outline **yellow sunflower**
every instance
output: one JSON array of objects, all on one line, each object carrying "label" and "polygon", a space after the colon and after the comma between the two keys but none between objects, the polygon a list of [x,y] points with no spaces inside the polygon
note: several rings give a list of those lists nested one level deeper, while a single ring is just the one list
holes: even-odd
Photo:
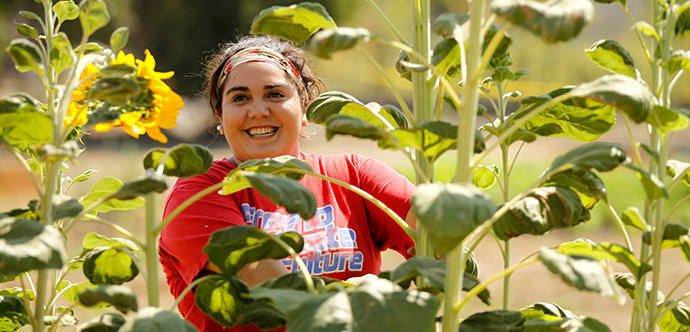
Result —
[{"label": "yellow sunflower", "polygon": [[[92,127],[97,131],[102,132],[121,126],[126,133],[136,138],[146,133],[153,139],[163,143],[167,143],[167,137],[161,132],[160,128],[169,129],[176,126],[176,119],[180,110],[184,105],[181,97],[162,81],[173,76],[175,72],[155,72],[155,60],[148,50],[144,50],[146,55],[144,60],[135,60],[133,55],[120,51],[111,64],[126,64],[136,68],[136,79],[142,88],[142,92],[121,108],[122,113],[116,121],[96,124]],[[91,86],[91,80],[81,85],[73,94],[74,107],[70,103],[70,110],[67,114],[71,121],[77,114],[78,118],[74,125],[86,124],[86,105],[81,105],[80,101],[84,99],[86,90]],[[82,74],[84,78],[99,70],[94,66],[91,72]]]},{"label": "yellow sunflower", "polygon": [[[87,123],[88,118],[87,114],[88,106],[82,102],[86,96],[86,90],[93,84],[93,76],[83,83],[76,89],[72,92],[72,99],[68,107],[68,110],[64,120],[64,126],[76,127]],[[79,79],[81,81],[98,72],[98,68],[92,64],[88,64],[81,74]]]}]

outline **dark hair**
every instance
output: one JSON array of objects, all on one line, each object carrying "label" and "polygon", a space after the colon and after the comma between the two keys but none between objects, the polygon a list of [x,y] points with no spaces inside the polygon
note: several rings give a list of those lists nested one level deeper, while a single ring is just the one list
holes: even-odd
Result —
[{"label": "dark hair", "polygon": [[306,52],[302,50],[290,42],[270,36],[264,35],[250,35],[243,37],[234,43],[225,43],[221,45],[220,50],[211,56],[205,67],[205,75],[204,90],[205,94],[208,99],[210,108],[214,115],[220,118],[221,114],[222,91],[217,88],[219,76],[223,66],[233,55],[244,49],[254,47],[267,47],[281,54],[291,61],[300,73],[306,91],[299,89],[299,94],[304,107],[318,96],[323,87],[323,83],[312,71]]}]

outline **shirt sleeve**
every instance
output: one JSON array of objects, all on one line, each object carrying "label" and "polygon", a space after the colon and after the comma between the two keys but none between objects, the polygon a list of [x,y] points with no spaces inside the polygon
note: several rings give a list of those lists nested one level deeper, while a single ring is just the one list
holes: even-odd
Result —
[{"label": "shirt sleeve", "polygon": [[[410,208],[411,198],[415,188],[414,184],[389,166],[374,159],[354,154],[355,164],[358,165],[359,187],[375,197],[404,219]],[[373,239],[378,243],[380,250],[393,249],[401,254],[406,258],[410,258],[406,251],[414,245],[413,241],[396,222],[381,209],[369,201],[365,202],[369,219],[369,224]]]},{"label": "shirt sleeve", "polygon": [[[194,202],[179,214],[162,230],[160,238],[160,246],[178,261],[177,267],[181,276],[187,285],[191,283],[206,264],[208,260],[207,256],[202,251],[212,233],[217,230],[231,226],[245,224],[241,211],[235,202],[228,196],[221,196],[217,192],[213,192]],[[204,182],[185,179],[175,184],[168,196],[164,212],[164,218],[170,214],[181,204],[191,197],[213,184]]]}]

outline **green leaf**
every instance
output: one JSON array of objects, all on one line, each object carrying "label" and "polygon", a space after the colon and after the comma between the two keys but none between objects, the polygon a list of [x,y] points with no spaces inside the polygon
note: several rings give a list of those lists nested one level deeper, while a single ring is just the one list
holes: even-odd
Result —
[{"label": "green leaf", "polygon": [[304,175],[304,172],[314,172],[310,165],[296,157],[287,155],[270,158],[249,160],[240,164],[233,172],[248,171],[284,176],[298,181],[302,179]]},{"label": "green leaf", "polygon": [[[443,154],[447,151],[456,148],[457,140],[457,126],[451,124],[443,121],[428,121],[419,124],[416,128],[399,129],[393,130],[391,133],[402,146],[414,148],[424,153],[427,159],[431,161],[438,159]],[[482,149],[484,142],[480,134],[475,133],[475,152]],[[379,144],[379,146],[389,144],[388,137]]]},{"label": "green leaf", "polygon": [[463,25],[470,20],[470,15],[463,13],[443,13],[437,17],[434,21],[432,25],[432,29],[435,33],[444,38],[448,38],[452,37],[454,32],[455,28]]},{"label": "green leaf", "polygon": [[83,268],[84,275],[88,278],[91,283],[99,285],[105,284],[112,285],[118,285],[133,280],[139,272],[136,256],[128,249],[123,247],[97,247],[88,252],[85,257]]},{"label": "green leaf", "polygon": [[29,301],[33,301],[35,298],[35,293],[30,289],[23,289],[19,287],[11,287],[13,288],[9,288],[1,290],[0,291],[0,296],[14,296],[22,298],[26,295],[26,297]]},{"label": "green leaf", "polygon": [[[518,141],[522,141],[526,143],[530,143],[536,141],[537,135],[523,128],[519,128],[505,140],[505,144],[510,145]],[[486,124],[480,127],[480,131],[487,132],[496,137],[500,136],[504,132],[508,129],[504,126],[497,127],[491,124]]]},{"label": "green leaf", "polygon": [[73,52],[71,44],[67,36],[63,31],[53,37],[53,43],[54,47],[50,51],[50,61],[56,72],[60,73],[66,69],[72,67],[74,64],[74,59],[76,59],[76,54]]},{"label": "green leaf", "polygon": [[[665,226],[663,235],[662,236],[662,249],[675,248],[680,246],[680,238],[687,235],[690,235],[690,231],[687,226],[681,224],[671,223],[667,223]],[[649,232],[645,232],[643,235],[643,242],[647,244],[651,244],[651,237]]]},{"label": "green leaf", "polygon": [[111,195],[111,199],[124,200],[131,200],[154,192],[161,193],[167,190],[168,186],[164,177],[154,173],[141,179],[125,183],[116,192]]},{"label": "green leaf", "polygon": [[576,256],[563,255],[552,249],[542,248],[539,252],[539,258],[547,267],[551,272],[557,274],[568,284],[580,290],[595,292],[601,295],[614,297],[621,305],[625,303],[625,299],[620,292],[614,279],[610,268],[605,262]]},{"label": "green leaf", "polygon": [[[236,277],[226,277],[224,278],[215,278],[204,280],[198,284],[195,294],[195,301],[197,306],[214,320],[224,327],[229,328],[245,322],[239,316],[241,309],[252,301],[248,298],[249,290],[246,284]],[[240,226],[234,226],[229,228],[242,227]]]},{"label": "green leaf", "polygon": [[[58,286],[57,290],[62,292],[62,297],[75,304],[81,307],[86,307],[80,303],[78,295],[85,290],[99,287],[87,281],[74,284],[72,284],[68,281],[63,280]],[[104,302],[91,307],[95,308],[105,308],[111,305]]]},{"label": "green leaf", "polygon": [[662,40],[661,39],[660,35],[652,25],[644,21],[637,21],[632,27],[647,36],[655,38],[658,41]]},{"label": "green leaf", "polygon": [[82,0],[79,6],[80,10],[80,14],[79,17],[84,35],[89,36],[104,26],[109,22],[110,18],[105,2],[102,0]]},{"label": "green leaf", "polygon": [[371,38],[372,34],[367,30],[363,28],[338,27],[319,31],[313,35],[309,43],[311,51],[317,56],[321,58],[327,59],[331,58],[332,53],[352,48],[362,41],[366,42]]},{"label": "green leaf", "polygon": [[495,311],[479,312],[467,317],[459,326],[459,332],[474,332],[483,331],[488,332],[515,331],[525,322],[525,318],[523,314],[519,312],[504,310],[493,310]]},{"label": "green leaf", "polygon": [[55,146],[52,144],[43,144],[36,150],[36,154],[39,160],[43,162],[61,162],[66,159],[72,160],[80,154],[83,150],[78,146],[77,142],[73,141],[68,141],[59,146]]},{"label": "green leaf", "polygon": [[598,201],[607,199],[607,191],[603,181],[598,177],[596,173],[591,170],[579,168],[574,168],[553,174],[548,177],[543,179],[541,186],[557,186],[571,189],[577,193],[585,209],[590,210]]},{"label": "green leaf", "polygon": [[299,183],[299,182],[289,178],[275,175],[255,172],[242,172],[242,175],[247,179],[251,186],[262,195],[268,198],[276,204],[284,207],[287,212],[299,214],[305,220],[313,217],[316,210],[316,199],[311,191]]},{"label": "green leaf", "polygon": [[24,303],[22,298],[14,296],[0,296],[0,331],[15,331],[21,327],[29,323],[29,319],[27,315]]},{"label": "green leaf", "polygon": [[35,13],[30,11],[26,11],[22,10],[23,11],[19,11],[19,14],[24,17],[31,20],[35,20],[39,22],[42,22],[41,18]]},{"label": "green leaf", "polygon": [[601,260],[606,259],[623,264],[639,279],[653,268],[646,263],[641,263],[628,249],[616,244],[604,242],[596,244],[590,241],[577,240],[575,241],[563,243],[555,248],[559,253],[570,256],[578,256],[589,257],[596,260]]},{"label": "green leaf", "polygon": [[[80,199],[81,204],[86,207],[90,206],[99,200],[118,191],[123,186],[123,182],[113,177],[106,177],[103,178],[93,185],[88,194]],[[100,204],[90,211],[90,213],[94,213],[107,212],[113,210],[127,210],[138,209],[144,205],[144,198],[135,198],[137,199],[128,200],[110,199]]]},{"label": "green leaf", "polygon": [[293,312],[299,308],[305,301],[323,297],[322,295],[306,292],[304,290],[286,289],[279,289],[265,288],[261,286],[256,286],[250,290],[249,297],[257,301],[264,301],[268,300],[272,306],[281,312],[281,316],[285,318],[287,317],[287,313]]},{"label": "green leaf", "polygon": [[[690,235],[685,234],[687,235],[680,236],[678,240],[679,242],[679,246],[682,253],[687,262],[690,263]],[[686,324],[686,325],[690,325],[690,324]]]},{"label": "green leaf", "polygon": [[183,319],[180,315],[170,311],[152,307],[146,307],[139,311],[122,326],[117,332],[133,332],[137,331],[158,332],[194,332],[198,330],[190,323]]},{"label": "green leaf", "polygon": [[309,104],[306,111],[309,121],[319,124],[324,124],[329,117],[336,114],[345,114],[355,117],[379,128],[384,130],[397,127],[406,128],[408,124],[406,119],[402,112],[395,108],[388,105],[381,106],[376,103],[370,103],[365,105],[354,97],[345,93],[337,91],[331,91],[322,94]]},{"label": "green leaf", "polygon": [[682,331],[684,332],[690,330],[690,308],[682,302],[679,302],[677,306],[673,309],[661,317],[657,323],[657,326],[659,326],[661,332],[677,332]]},{"label": "green leaf", "polygon": [[474,229],[492,216],[496,208],[490,198],[479,189],[470,185],[433,183],[418,186],[413,194],[412,203],[418,221],[426,227],[437,250],[443,255],[455,247]]},{"label": "green leaf", "polygon": [[[437,260],[431,257],[415,256],[398,266],[391,274],[391,281],[407,289],[413,280],[419,280],[416,278],[421,278],[423,287],[417,289],[435,294],[444,291],[446,268],[446,264],[445,260]],[[477,278],[466,272],[463,279],[463,290],[469,291],[480,283]],[[490,305],[490,295],[489,291],[485,289],[477,295],[485,305]],[[466,270],[469,263],[470,265],[470,259],[466,264]]]},{"label": "green leaf", "polygon": [[76,183],[83,182],[87,180],[96,173],[99,171],[94,169],[93,169],[89,169],[85,171],[72,180],[71,183]]},{"label": "green leaf", "polygon": [[208,242],[205,246],[203,250],[208,257],[209,261],[218,266],[222,272],[228,275],[233,275],[239,272],[242,268],[248,264],[265,259],[279,259],[287,257],[289,254],[284,248],[279,245],[278,239],[286,243],[298,253],[302,250],[303,244],[302,238],[296,232],[289,232],[276,235],[271,235],[255,227],[242,225],[238,225],[219,230],[212,233]]},{"label": "green leaf", "polygon": [[664,135],[670,132],[683,130],[688,127],[689,121],[688,117],[684,116],[673,110],[665,107],[655,105],[652,111],[648,116],[647,120],[651,125]]},{"label": "green leaf", "polygon": [[116,54],[120,50],[127,44],[129,37],[129,29],[126,27],[120,27],[114,31],[111,35],[110,40],[110,45],[112,52]]},{"label": "green leaf", "polygon": [[80,204],[78,200],[72,198],[66,197],[55,196],[54,199],[60,199],[54,203],[56,203],[54,209],[54,220],[59,220],[63,218],[69,218],[77,216],[83,209],[83,205]]},{"label": "green leaf", "polygon": [[38,38],[38,33],[36,29],[29,25],[24,23],[14,23],[15,28],[18,33],[23,36],[31,38]]},{"label": "green leaf", "polygon": [[460,50],[458,43],[454,38],[449,38],[439,41],[434,47],[431,64],[435,66],[439,72],[443,74],[446,80],[451,80],[456,76],[461,73],[462,64]]},{"label": "green leaf", "polygon": [[640,211],[635,207],[629,207],[622,213],[621,218],[624,224],[635,228],[644,231],[648,231],[649,227],[644,219],[641,215]]},{"label": "green leaf", "polygon": [[681,2],[681,3],[677,9],[673,8],[677,11],[676,24],[674,28],[675,35],[683,35],[690,31],[690,11],[688,11],[690,4]]},{"label": "green leaf", "polygon": [[141,251],[142,249],[138,247],[135,243],[127,239],[115,237],[111,238],[92,232],[88,232],[84,237],[82,241],[82,255],[84,255],[90,251],[98,247],[116,247],[129,249],[131,252]]},{"label": "green leaf", "polygon": [[163,169],[163,174],[170,176],[181,177],[183,178],[205,173],[212,166],[213,157],[210,151],[206,148],[200,145],[194,144],[178,144],[168,150],[159,148],[149,151],[146,155],[143,161],[143,165],[145,169],[154,169],[158,168],[167,151],[168,155]]},{"label": "green leaf", "polygon": [[493,228],[498,238],[504,240],[524,234],[541,235],[553,229],[572,227],[591,218],[589,213],[582,204],[577,193],[568,188],[553,186],[532,189],[501,215],[493,224]]},{"label": "green leaf", "polygon": [[299,4],[288,6],[275,6],[262,10],[254,19],[251,25],[250,34],[268,34],[295,42],[302,43],[319,30],[335,28],[336,24],[323,6],[317,3],[307,2],[303,2]]},{"label": "green leaf", "polygon": [[[603,134],[609,131],[615,123],[615,108],[592,100],[581,98],[572,98],[553,105],[533,116],[520,127],[539,136],[550,137],[566,137],[574,140],[585,141],[595,141]],[[572,87],[564,87],[552,91],[545,95],[536,97],[527,97],[521,100],[522,107],[512,114],[501,127],[508,128],[516,121],[524,116],[529,112],[552,99],[572,90]],[[531,137],[521,138],[519,133],[515,133],[516,137],[510,139],[509,144],[519,139],[530,143]]]},{"label": "green leaf", "polygon": [[527,0],[518,2],[513,0],[498,0],[492,2],[491,7],[492,11],[498,16],[507,20],[518,26],[525,28],[531,33],[550,43],[569,40],[575,37],[581,32],[585,25],[591,22],[594,14],[594,9],[592,3],[588,0],[552,0],[544,2]]},{"label": "green leaf", "polygon": [[43,78],[44,75],[43,68],[44,68],[40,49],[35,44],[28,40],[24,39],[13,39],[10,43],[6,50],[14,62],[16,69],[21,72],[33,71]]},{"label": "green leaf", "polygon": [[124,105],[133,97],[139,94],[140,88],[138,84],[133,79],[120,77],[102,77],[93,83],[87,94],[87,99],[90,99],[109,102],[114,105]]},{"label": "green leaf", "polygon": [[64,237],[54,226],[24,219],[2,218],[0,222],[0,268],[0,275],[11,276],[33,270],[56,269],[62,268],[67,257],[65,248]]},{"label": "green leaf", "polygon": [[673,50],[671,56],[671,57],[667,63],[662,63],[662,65],[667,67],[669,72],[672,74],[674,74],[681,70],[690,70],[690,52],[682,50]]},{"label": "green leaf", "polygon": [[552,316],[558,318],[566,318],[571,319],[579,317],[571,311],[563,308],[557,304],[553,303],[541,302],[537,302],[521,309],[520,308],[520,312],[524,314],[527,320],[537,319],[541,319],[541,315]]},{"label": "green leaf", "polygon": [[364,139],[370,139],[376,141],[379,147],[383,149],[389,149],[396,150],[398,146],[397,139],[388,131],[359,118],[345,114],[334,114],[328,118],[325,124],[326,126],[326,136],[327,140],[331,140],[335,135],[342,135],[351,136]]},{"label": "green leaf", "polygon": [[125,324],[125,317],[119,314],[115,313],[106,313],[89,321],[79,326],[77,329],[78,332],[117,332],[121,326]]},{"label": "green leaf", "polygon": [[345,292],[330,293],[307,301],[289,315],[287,331],[395,331],[406,332],[429,331],[434,329],[437,299],[428,293],[416,291],[405,291],[389,281],[372,276],[364,277],[361,286],[348,288]]},{"label": "green leaf", "polygon": [[598,102],[606,104],[614,107],[626,114],[637,123],[644,121],[652,110],[653,104],[654,96],[647,86],[634,79],[627,76],[617,74],[604,76],[591,82],[580,84],[570,92],[575,96],[592,99]]},{"label": "green leaf", "polygon": [[[416,66],[420,64],[414,64],[410,62],[410,58],[408,54],[401,50],[398,54],[395,62],[395,66],[396,70],[400,75],[400,77],[405,79],[411,82],[411,67],[420,68]],[[413,64],[415,66],[409,66]]]},{"label": "green leaf", "polygon": [[79,302],[86,307],[94,306],[102,302],[108,303],[114,306],[119,311],[125,314],[131,311],[137,312],[138,308],[136,293],[132,289],[122,286],[110,285],[106,285],[95,288],[88,288],[79,293],[78,296]]},{"label": "green leaf", "polygon": [[681,177],[683,182],[690,187],[690,163],[687,163],[676,160],[671,159],[666,162],[666,175],[673,177],[672,181],[676,181]]},{"label": "green leaf", "polygon": [[551,166],[546,172],[548,174],[574,168],[589,169],[595,169],[601,172],[606,172],[615,168],[627,159],[625,151],[620,144],[605,142],[593,142],[585,144],[573,149],[566,153],[556,158],[553,162]]},{"label": "green leaf", "polygon": [[615,74],[620,74],[635,78],[639,76],[632,57],[621,44],[614,40],[600,40],[592,45],[591,47],[585,50],[587,56],[601,68]]},{"label": "green leaf", "polygon": [[57,17],[60,24],[65,21],[69,20],[73,20],[79,17],[79,7],[71,0],[65,1],[60,1],[54,4],[52,8]]},{"label": "green leaf", "polygon": [[495,165],[486,166],[478,165],[472,172],[472,184],[479,188],[479,189],[486,190],[492,187],[497,181],[498,171],[498,167]]},{"label": "green leaf", "polygon": [[[93,42],[88,42],[90,43],[85,44],[83,48],[84,48],[84,54],[87,54],[99,52],[103,51],[103,47],[101,46],[97,43]],[[78,45],[74,50],[75,53],[79,53],[82,49],[82,45]]]},{"label": "green leaf", "polygon": [[658,178],[656,174],[651,174],[645,170],[640,168],[629,162],[622,163],[623,165],[628,168],[636,172],[636,174],[642,185],[646,196],[650,201],[661,197],[666,198],[670,197],[668,191],[663,181]]}]

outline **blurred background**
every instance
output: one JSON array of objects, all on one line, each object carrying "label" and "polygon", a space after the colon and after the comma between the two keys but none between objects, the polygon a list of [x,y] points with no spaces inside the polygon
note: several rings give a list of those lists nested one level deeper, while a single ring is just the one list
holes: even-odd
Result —
[{"label": "blurred background", "polygon": [[[169,139],[166,147],[182,142],[193,142],[211,148],[216,158],[227,157],[230,152],[223,137],[214,133],[215,124],[205,100],[200,97],[204,62],[220,43],[234,40],[248,33],[253,17],[264,7],[297,3],[293,1],[252,0],[199,1],[167,0],[106,0],[111,14],[111,22],[94,36],[105,46],[112,31],[121,26],[129,26],[130,38],[125,51],[143,60],[145,48],[155,56],[157,71],[175,71],[175,76],[166,82],[185,99],[185,107],[180,114],[177,127],[164,133]],[[579,37],[567,43],[549,45],[517,28],[510,31],[513,42],[510,52],[516,69],[523,68],[529,72],[522,80],[510,86],[510,90],[519,90],[523,96],[540,95],[562,86],[592,80],[606,73],[588,59],[583,50],[602,39],[616,39],[633,55],[643,76],[649,78],[649,68],[624,10],[618,4],[596,5],[596,17]],[[517,309],[537,301],[554,301],[573,311],[600,319],[617,332],[627,327],[631,305],[617,306],[613,300],[580,293],[566,286],[539,265],[514,274],[511,307]],[[146,150],[162,145],[144,136],[136,140],[117,130],[104,133],[93,133],[85,138],[86,151],[67,173],[73,177],[88,169],[96,169],[100,173],[87,183],[75,185],[72,196],[83,194],[101,176],[115,176],[125,181],[142,176],[141,160]],[[345,51],[334,55],[332,60],[313,59],[315,69],[330,90],[344,91],[366,102],[376,101],[380,104],[397,104],[381,78],[359,52]],[[18,73],[4,50],[11,39],[19,37],[14,30],[13,22],[30,23],[17,13],[22,9],[43,13],[39,3],[27,0],[0,0],[0,92],[0,97],[19,92],[27,92],[42,100],[40,81],[35,75]],[[554,232],[544,237],[524,236],[512,241],[514,264],[542,246],[549,246],[581,237],[623,243],[604,207],[594,209],[592,221],[570,230]],[[541,139],[524,147],[519,157],[511,185],[513,194],[530,186],[556,155],[582,143],[557,138]],[[310,126],[311,137],[302,142],[302,151],[335,153],[354,151],[380,159],[407,175],[412,176],[411,168],[401,154],[378,150],[374,142],[338,137],[327,143],[320,127]],[[3,149],[0,154],[0,212],[25,205],[36,196],[30,179],[13,156]],[[383,38],[393,38],[367,1],[322,0],[313,2],[324,4],[339,26],[365,27]],[[620,211],[631,205],[643,207],[642,189],[627,169],[603,174],[613,206]],[[399,76],[394,67],[397,50],[375,43],[362,45],[377,58],[411,105],[411,84]],[[502,259],[494,241],[488,238],[478,249],[481,280],[502,269]],[[378,0],[380,6],[403,33],[409,35],[410,2],[399,0]],[[682,161],[690,162],[690,128],[676,135],[671,155]],[[142,232],[143,212],[108,213],[108,219],[116,220],[128,229]],[[676,87],[672,102],[678,107],[690,108],[690,82],[685,74]],[[432,19],[444,12],[465,12],[466,1],[439,0],[432,3]],[[668,264],[662,273],[671,285],[688,272],[688,264]],[[448,152],[437,165],[437,174],[440,180],[450,180],[455,156]],[[621,143],[631,152],[629,139],[623,125],[619,124],[601,139]],[[648,20],[648,1],[628,1],[632,16],[637,20]],[[77,21],[64,23],[63,28],[74,42],[82,35]],[[98,226],[85,225],[74,230],[73,240],[90,231],[109,232]],[[690,209],[686,208],[675,214],[675,222],[690,224]],[[634,126],[633,130],[638,140],[646,141],[646,126]],[[386,254],[386,269],[400,263],[400,256]],[[673,201],[690,194],[686,187],[672,192]],[[501,286],[496,283],[491,289],[498,307],[501,295]],[[689,49],[689,38],[679,38],[676,48]],[[68,248],[70,253],[80,252],[80,242],[76,241]],[[173,303],[162,280],[164,303]],[[676,253],[668,253],[669,263],[684,259]],[[478,303],[464,313],[487,309]],[[453,122],[454,114],[448,109],[445,120]],[[499,190],[494,188],[490,190],[498,202]],[[133,284],[145,288],[139,277]],[[508,106],[514,111],[520,104],[515,102]],[[632,237],[637,240],[640,234],[633,232]],[[162,209],[164,195],[160,195]]]}]

